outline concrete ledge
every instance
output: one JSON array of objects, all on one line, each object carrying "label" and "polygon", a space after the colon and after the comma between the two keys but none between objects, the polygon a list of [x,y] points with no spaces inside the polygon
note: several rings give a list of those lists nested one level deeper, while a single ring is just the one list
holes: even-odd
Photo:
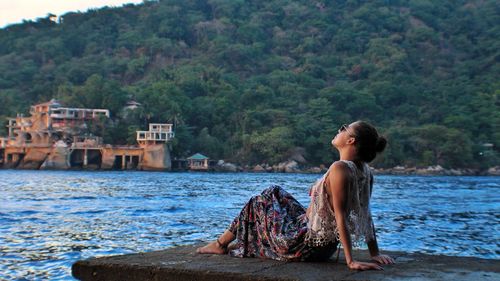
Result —
[{"label": "concrete ledge", "polygon": [[[227,255],[204,255],[196,254],[195,250],[198,245],[183,246],[161,251],[90,259],[76,262],[72,267],[72,273],[75,278],[82,280],[172,280],[178,281],[187,280],[215,280],[219,281],[254,280],[493,280],[500,280],[500,261],[476,258],[441,256],[395,252],[387,252],[396,259],[396,264],[384,266],[384,271],[367,271],[361,272],[349,270],[346,266],[342,254],[337,264],[334,260],[322,263],[290,262],[283,262],[253,258],[234,258]],[[354,256],[359,260],[368,261],[368,253],[364,251],[355,251]]]}]

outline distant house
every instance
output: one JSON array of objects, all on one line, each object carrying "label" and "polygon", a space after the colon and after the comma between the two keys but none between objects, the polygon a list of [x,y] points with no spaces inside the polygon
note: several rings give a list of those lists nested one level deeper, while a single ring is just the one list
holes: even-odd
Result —
[{"label": "distant house", "polygon": [[142,145],[151,144],[155,144],[159,142],[162,143],[169,141],[174,138],[173,125],[171,124],[155,123],[151,123],[149,126],[149,131],[136,131],[137,136],[136,139],[138,143]]},{"label": "distant house", "polygon": [[206,156],[199,153],[197,153],[187,158],[188,164],[188,168],[191,170],[208,170],[209,168],[209,158]]},{"label": "distant house", "polygon": [[131,100],[130,102],[129,100],[123,108],[122,113],[123,117],[127,117],[132,111],[134,111],[142,106],[142,104],[138,102]]},{"label": "distant house", "polygon": [[124,109],[129,110],[134,110],[142,106],[142,104],[138,102],[131,100],[132,101],[128,101],[125,106]]}]

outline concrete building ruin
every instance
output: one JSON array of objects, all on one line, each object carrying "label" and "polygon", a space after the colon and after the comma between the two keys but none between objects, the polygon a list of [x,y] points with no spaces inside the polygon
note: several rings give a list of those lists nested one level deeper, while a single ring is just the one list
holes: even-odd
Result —
[{"label": "concrete building ruin", "polygon": [[149,131],[137,131],[137,145],[118,145],[104,144],[102,137],[94,135],[88,133],[88,127],[101,119],[111,118],[109,110],[105,109],[72,108],[63,107],[56,99],[51,101],[31,106],[29,118],[20,114],[15,118],[8,118],[8,136],[0,139],[0,167],[7,168],[46,169],[69,169],[73,168],[88,169],[127,169],[150,170],[170,170],[171,166],[170,148],[168,144],[174,137],[172,124],[149,124]]}]

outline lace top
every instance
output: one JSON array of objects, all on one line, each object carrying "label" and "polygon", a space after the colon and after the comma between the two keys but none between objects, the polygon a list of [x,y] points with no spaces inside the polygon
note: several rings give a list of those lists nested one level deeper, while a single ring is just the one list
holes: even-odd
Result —
[{"label": "lace top", "polygon": [[[371,172],[367,164],[363,164],[363,171],[359,170],[354,162],[347,160],[338,160],[346,163],[349,167],[349,171],[346,180],[347,193],[346,208],[346,223],[348,230],[352,237],[353,244],[357,244],[362,238],[369,240],[373,240],[374,236],[374,232],[369,202],[371,196],[373,177]],[[332,165],[324,175],[310,187],[311,209],[308,215],[308,231],[306,235],[306,244],[313,246],[323,246],[340,239],[334,213],[326,191],[325,181],[333,165]]]}]

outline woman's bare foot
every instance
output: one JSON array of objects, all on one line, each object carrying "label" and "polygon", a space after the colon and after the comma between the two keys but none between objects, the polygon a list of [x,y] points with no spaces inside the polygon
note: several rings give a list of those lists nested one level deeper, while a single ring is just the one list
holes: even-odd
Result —
[{"label": "woman's bare foot", "polygon": [[228,245],[231,250],[231,245],[230,243],[235,239],[235,235],[227,229],[220,237],[216,239],[216,241],[210,243],[203,247],[198,248],[196,249],[196,253],[205,254],[224,254],[228,253]]},{"label": "woman's bare foot", "polygon": [[196,249],[196,253],[205,254],[225,254],[227,250],[228,249],[220,247],[219,243],[215,241],[213,242],[212,242],[203,247],[198,248]]}]

